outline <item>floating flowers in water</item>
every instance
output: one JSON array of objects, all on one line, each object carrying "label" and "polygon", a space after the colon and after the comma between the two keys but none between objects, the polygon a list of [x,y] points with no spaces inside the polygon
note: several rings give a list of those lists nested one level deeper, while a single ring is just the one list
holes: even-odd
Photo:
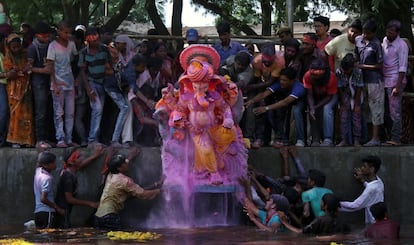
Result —
[{"label": "floating flowers in water", "polygon": [[115,231],[111,231],[106,234],[109,239],[112,240],[133,240],[141,242],[155,240],[161,237],[161,235],[153,232],[141,232],[137,231],[133,232]]},{"label": "floating flowers in water", "polygon": [[22,239],[0,239],[0,244],[3,245],[31,245],[35,243],[31,243],[26,241]]}]

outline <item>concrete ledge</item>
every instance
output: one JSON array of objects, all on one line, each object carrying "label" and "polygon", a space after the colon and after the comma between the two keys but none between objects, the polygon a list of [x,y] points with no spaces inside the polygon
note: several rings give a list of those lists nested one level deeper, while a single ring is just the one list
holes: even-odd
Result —
[{"label": "concrete ledge", "polygon": [[[360,193],[362,188],[353,178],[353,168],[361,165],[360,159],[369,154],[380,156],[383,162],[379,174],[385,185],[385,198],[389,208],[389,212],[392,218],[406,224],[414,224],[414,211],[411,206],[414,201],[414,190],[411,186],[412,182],[411,178],[414,171],[414,146],[402,146],[400,147],[379,147],[367,148],[363,147],[357,148],[352,147],[336,148],[298,148],[298,154],[306,169],[314,168],[322,170],[328,175],[326,186],[331,189],[341,198],[345,200],[354,200]],[[34,202],[33,185],[33,180],[37,151],[33,149],[22,149],[0,148],[0,191],[2,198],[0,205],[0,224],[22,224],[28,220],[33,219]],[[130,176],[138,183],[143,186],[150,185],[161,176],[162,168],[159,148],[144,148],[141,153],[130,165]],[[282,161],[279,151],[269,147],[256,150],[250,150],[248,163],[265,174],[274,177],[281,177]],[[79,198],[94,200],[98,199],[97,193],[102,180],[101,172],[104,156],[93,162],[88,168],[78,172],[79,191]],[[154,203],[146,201],[132,200],[126,203],[125,215],[129,216],[133,215],[138,218],[145,218],[148,209],[152,207]],[[93,212],[90,208],[82,207],[74,207],[72,219],[74,225],[82,225]],[[348,213],[344,216],[350,222],[363,224],[363,211],[354,213]],[[58,157],[58,168],[53,174],[57,183],[62,165],[61,157],[63,153],[63,149],[51,149]],[[81,154],[86,155],[91,154],[91,150],[83,149]],[[290,168],[291,174],[295,171],[293,161],[291,161]],[[126,149],[120,152],[127,154]]]}]

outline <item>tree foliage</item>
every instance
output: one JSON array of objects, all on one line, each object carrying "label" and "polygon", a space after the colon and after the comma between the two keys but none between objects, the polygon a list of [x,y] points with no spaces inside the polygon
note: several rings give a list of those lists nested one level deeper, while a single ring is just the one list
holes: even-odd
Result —
[{"label": "tree foliage", "polygon": [[[42,20],[52,23],[56,23],[63,18],[67,19],[73,24],[80,24],[89,25],[103,22],[115,29],[126,19],[136,22],[147,22],[151,21],[160,34],[169,35],[169,31],[164,24],[163,7],[166,1],[173,1],[172,35],[181,35],[182,24],[181,20],[183,0],[147,0],[143,1],[133,0],[110,0],[109,9],[109,17],[104,19],[104,0],[15,0],[5,3],[15,29],[23,22],[32,23]],[[294,0],[294,21],[307,21],[309,17],[321,14],[327,15],[334,10],[339,10],[351,17],[359,17],[363,19],[374,18],[380,26],[379,33],[384,33],[383,28],[390,19],[396,18],[401,20],[404,25],[401,36],[408,37],[413,40],[411,26],[413,14],[412,13],[414,0]],[[229,21],[234,28],[248,35],[259,35],[250,26],[257,24],[262,24],[262,35],[270,35],[272,26],[278,26],[286,22],[286,0],[192,0],[192,5],[204,7],[209,12],[216,14],[221,19]],[[313,8],[307,8],[308,3],[312,4]]]}]

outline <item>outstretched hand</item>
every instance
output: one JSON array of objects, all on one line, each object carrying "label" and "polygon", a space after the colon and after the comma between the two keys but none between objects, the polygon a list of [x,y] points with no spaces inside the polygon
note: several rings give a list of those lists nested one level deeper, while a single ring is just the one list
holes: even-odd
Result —
[{"label": "outstretched hand", "polygon": [[130,161],[137,157],[140,154],[141,150],[138,146],[133,146],[132,148],[131,146],[128,154],[128,157],[127,157]]}]

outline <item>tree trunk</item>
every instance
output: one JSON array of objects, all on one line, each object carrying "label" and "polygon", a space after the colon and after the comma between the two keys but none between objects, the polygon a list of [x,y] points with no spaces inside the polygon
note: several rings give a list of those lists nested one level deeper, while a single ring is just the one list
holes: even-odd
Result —
[{"label": "tree trunk", "polygon": [[79,9],[76,10],[74,2],[71,0],[61,0],[61,2],[63,10],[63,19],[68,22],[69,25],[73,25],[77,23],[74,22],[79,19]]},{"label": "tree trunk", "polygon": [[206,9],[209,10],[214,13],[221,16],[224,19],[229,21],[231,25],[236,26],[239,30],[243,32],[247,35],[250,35],[257,36],[257,34],[251,27],[239,20],[230,15],[226,15],[222,8],[218,5],[210,2],[207,0],[193,0],[193,2],[202,6]]},{"label": "tree trunk", "polygon": [[82,24],[86,26],[86,28],[89,24],[89,8],[91,1],[92,0],[83,0],[81,1],[80,2],[80,16],[79,21],[80,19],[80,24]]},{"label": "tree trunk", "polygon": [[[183,0],[173,0],[173,4],[172,23],[172,35],[175,36],[182,36],[182,16],[183,4]],[[184,42],[181,40],[177,40],[176,46],[176,50],[179,50],[183,48],[183,46]]]},{"label": "tree trunk", "polygon": [[261,15],[262,17],[262,35],[266,36],[270,36],[271,34],[272,27],[271,26],[271,22],[272,8],[269,0],[262,0],[260,1],[262,13]]},{"label": "tree trunk", "polygon": [[106,22],[105,26],[109,27],[113,30],[116,30],[121,24],[128,16],[131,9],[135,3],[135,0],[123,0],[118,10],[115,15],[114,15]]},{"label": "tree trunk", "polygon": [[155,0],[146,0],[146,2],[145,7],[152,22],[155,28],[161,36],[162,35],[170,35],[169,31],[168,30],[162,20],[160,16],[156,7]]}]

